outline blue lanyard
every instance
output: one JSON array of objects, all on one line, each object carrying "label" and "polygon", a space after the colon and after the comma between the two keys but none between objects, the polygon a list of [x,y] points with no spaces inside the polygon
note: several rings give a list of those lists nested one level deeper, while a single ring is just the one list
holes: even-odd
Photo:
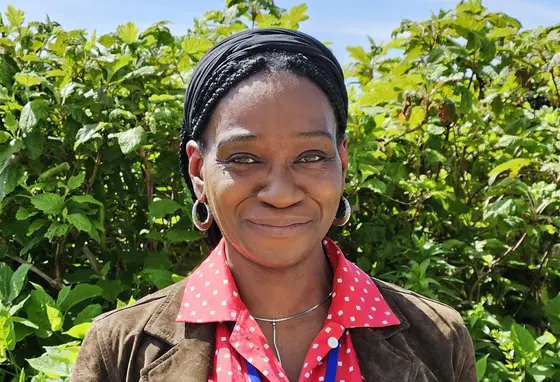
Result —
[{"label": "blue lanyard", "polygon": [[[332,349],[328,354],[327,360],[326,371],[325,382],[336,382],[336,377],[340,347],[340,341],[336,348]],[[261,379],[259,373],[255,367],[246,360],[246,366],[248,373],[250,382],[261,382]]]}]

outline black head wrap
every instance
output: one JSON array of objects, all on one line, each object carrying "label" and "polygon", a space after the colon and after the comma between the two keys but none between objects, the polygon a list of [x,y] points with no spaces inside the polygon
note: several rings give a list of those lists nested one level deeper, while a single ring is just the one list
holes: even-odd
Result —
[{"label": "black head wrap", "polygon": [[[199,98],[203,96],[214,74],[218,72],[227,64],[234,60],[240,60],[262,52],[274,50],[301,54],[321,68],[326,75],[330,77],[337,86],[337,90],[344,104],[343,110],[347,113],[348,99],[342,68],[333,54],[326,46],[316,39],[302,32],[279,28],[256,28],[242,31],[226,38],[217,44],[206,53],[196,66],[190,82],[186,91],[184,103],[184,126],[188,131],[191,137],[197,136],[199,132],[192,129],[202,129],[204,126],[194,126],[194,119],[199,112],[195,107]],[[343,115],[343,126],[338,128],[345,129],[347,115]]]}]

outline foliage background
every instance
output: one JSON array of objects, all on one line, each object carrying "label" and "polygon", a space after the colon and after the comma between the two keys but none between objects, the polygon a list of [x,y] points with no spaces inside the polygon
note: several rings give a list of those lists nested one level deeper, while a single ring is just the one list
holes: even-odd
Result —
[{"label": "foliage background", "polygon": [[[480,381],[560,381],[560,110],[560,25],[524,31],[518,21],[504,14],[487,12],[480,1],[468,0],[423,22],[403,21],[388,44],[347,47],[353,61],[346,69],[351,97],[349,127],[351,165],[345,189],[354,211],[350,225],[330,233],[354,262],[373,275],[444,302],[460,310],[471,333],[477,354]],[[185,36],[172,36],[164,22],[141,31],[131,22],[119,27],[116,32],[101,36],[81,30],[68,31],[52,20],[25,23],[24,13],[10,6],[0,19],[0,377],[6,380],[67,381],[82,338],[93,317],[182,279],[209,251],[190,219],[191,201],[179,173],[177,154],[184,88],[197,61],[216,41],[244,28],[274,26],[296,28],[307,18],[305,4],[287,10],[276,7],[272,0],[227,0],[224,10],[208,11]]]}]

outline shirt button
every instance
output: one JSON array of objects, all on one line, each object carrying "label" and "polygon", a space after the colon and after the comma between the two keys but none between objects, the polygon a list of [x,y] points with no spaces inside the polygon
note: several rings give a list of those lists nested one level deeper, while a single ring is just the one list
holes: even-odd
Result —
[{"label": "shirt button", "polygon": [[330,348],[334,349],[335,348],[338,346],[338,340],[334,337],[330,337],[327,342]]}]

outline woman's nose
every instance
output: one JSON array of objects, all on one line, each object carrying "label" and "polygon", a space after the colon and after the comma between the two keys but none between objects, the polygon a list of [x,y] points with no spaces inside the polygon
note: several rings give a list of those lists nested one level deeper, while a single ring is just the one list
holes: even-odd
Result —
[{"label": "woman's nose", "polygon": [[277,166],[279,168],[271,169],[264,185],[259,191],[257,195],[258,200],[264,203],[266,203],[277,208],[284,208],[289,207],[303,200],[305,196],[304,192],[298,185],[292,172],[288,168]]}]

